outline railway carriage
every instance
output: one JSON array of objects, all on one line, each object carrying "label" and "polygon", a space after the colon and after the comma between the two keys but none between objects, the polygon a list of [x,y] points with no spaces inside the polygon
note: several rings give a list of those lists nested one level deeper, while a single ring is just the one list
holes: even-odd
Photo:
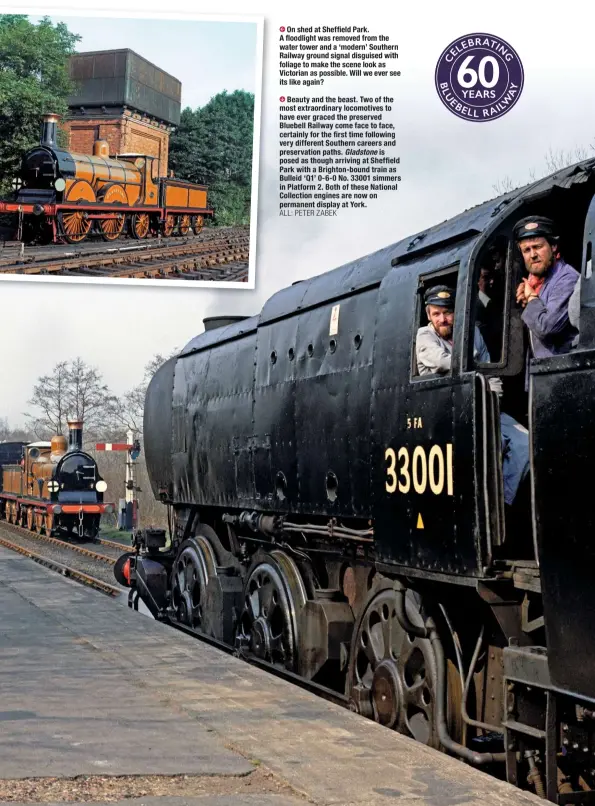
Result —
[{"label": "railway carriage", "polygon": [[[116,568],[119,580],[131,585],[131,603],[141,597],[156,617],[234,647],[246,656],[340,692],[353,709],[421,741],[496,772],[558,803],[592,803],[595,799],[595,654],[594,517],[590,488],[595,441],[592,407],[595,383],[595,280],[591,268],[595,230],[595,160],[590,160],[471,209],[446,222],[320,276],[302,281],[273,295],[258,315],[203,332],[158,371],[148,389],[145,407],[145,454],[154,495],[170,508],[171,533],[149,529],[135,536],[135,547]],[[522,274],[522,259],[513,238],[513,224],[525,215],[546,215],[558,222],[563,257],[582,272],[579,344],[568,354],[526,362],[523,327],[514,293]],[[424,292],[436,283],[456,287],[452,369],[447,375],[416,375],[415,333],[425,323]],[[503,505],[499,406],[530,427],[531,475],[510,513]],[[480,271],[496,252],[499,275],[495,295],[499,336],[488,363],[476,364],[473,353]],[[491,375],[504,379],[502,403],[487,382]]]},{"label": "railway carriage", "polygon": [[99,473],[95,459],[82,450],[82,422],[72,420],[69,424],[69,441],[62,435],[53,436],[52,440],[27,443],[7,443],[5,449],[0,443],[0,517],[36,532],[65,537],[94,538],[98,533],[102,514],[115,512],[114,505],[103,500],[107,485]]},{"label": "railway carriage", "polygon": [[213,211],[207,207],[207,187],[179,179],[158,176],[158,158],[140,154],[122,154],[111,158],[107,141],[95,140],[92,154],[72,153],[58,147],[56,141],[57,116],[46,115],[42,124],[40,144],[23,155],[20,175],[21,185],[13,200],[0,202],[0,212],[16,214],[18,221],[18,236],[28,240],[45,240],[81,243],[94,231],[107,241],[115,241],[127,232],[135,239],[143,239],[151,234],[176,235],[198,234]]}]

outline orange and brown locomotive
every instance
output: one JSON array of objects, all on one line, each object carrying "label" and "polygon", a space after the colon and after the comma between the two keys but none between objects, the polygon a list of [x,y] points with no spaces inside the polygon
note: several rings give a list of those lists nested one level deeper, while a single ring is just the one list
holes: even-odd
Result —
[{"label": "orange and brown locomotive", "polygon": [[68,443],[64,436],[56,435],[51,440],[28,443],[5,443],[0,449],[0,518],[37,532],[65,537],[94,538],[98,533],[102,513],[115,513],[115,505],[103,501],[107,486],[100,474],[94,458],[82,450],[82,422],[74,420],[68,423],[70,429]]},{"label": "orange and brown locomotive", "polygon": [[56,242],[81,243],[94,231],[107,241],[115,241],[126,233],[137,239],[160,234],[164,236],[198,234],[207,218],[214,214],[207,204],[207,188],[178,178],[158,176],[158,159],[145,154],[121,154],[111,157],[106,140],[95,140],[92,154],[71,153],[57,146],[57,115],[46,115],[42,123],[40,144],[24,154],[21,165],[20,178],[21,185],[12,201],[0,201],[0,213],[14,213],[17,217],[18,237],[28,241],[41,240]]}]

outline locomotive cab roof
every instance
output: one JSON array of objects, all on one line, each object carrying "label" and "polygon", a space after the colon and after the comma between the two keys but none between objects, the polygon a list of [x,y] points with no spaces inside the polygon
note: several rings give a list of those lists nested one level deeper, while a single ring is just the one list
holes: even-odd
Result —
[{"label": "locomotive cab roof", "polygon": [[[576,233],[582,247],[582,228],[584,221],[574,211],[572,220],[565,220],[566,209],[564,202],[567,191],[583,187],[591,192],[585,195],[585,214],[590,198],[595,190],[595,159],[589,159],[560,170],[544,178],[474,206],[445,221],[322,274],[304,279],[273,294],[265,303],[260,314],[230,326],[203,333],[192,339],[180,353],[184,355],[240,336],[251,329],[320,305],[330,303],[381,283],[384,277],[394,268],[424,260],[430,255],[451,250],[458,261],[487,242],[496,232],[508,229],[512,237],[512,226],[522,215],[527,206],[552,205],[556,207],[555,216],[563,232],[570,228]],[[565,238],[565,245],[573,239]]]}]

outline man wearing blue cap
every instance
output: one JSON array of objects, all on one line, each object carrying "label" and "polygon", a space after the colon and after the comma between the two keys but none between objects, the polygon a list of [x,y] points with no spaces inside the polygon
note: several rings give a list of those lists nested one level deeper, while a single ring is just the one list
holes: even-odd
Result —
[{"label": "man wearing blue cap", "polygon": [[524,308],[522,318],[529,331],[532,357],[539,358],[570,352],[579,332],[569,316],[569,305],[579,279],[579,273],[561,258],[558,247],[558,237],[551,219],[540,216],[525,217],[514,226],[514,234],[529,275],[518,285],[516,299]]},{"label": "man wearing blue cap", "polygon": [[[454,290],[441,284],[427,290],[424,297],[429,324],[418,329],[416,341],[416,358],[419,375],[436,374],[445,374],[451,371],[455,295]],[[529,472],[529,438],[528,431],[508,414],[501,412],[501,439],[503,463],[504,498],[506,505],[512,505],[521,483]],[[474,334],[474,358],[477,363],[490,363],[490,356],[482,336],[476,326]],[[498,378],[489,378],[490,389],[502,396],[502,381]]]}]

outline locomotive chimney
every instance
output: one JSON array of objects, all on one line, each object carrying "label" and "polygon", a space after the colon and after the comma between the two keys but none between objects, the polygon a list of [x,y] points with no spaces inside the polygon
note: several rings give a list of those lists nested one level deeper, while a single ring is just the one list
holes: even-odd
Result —
[{"label": "locomotive chimney", "polygon": [[53,114],[47,114],[42,118],[41,130],[40,145],[51,148],[55,148],[57,144],[56,140],[58,116]]},{"label": "locomotive chimney", "polygon": [[68,451],[82,450],[83,445],[82,440],[82,436],[83,420],[68,420],[69,434],[69,438]]}]

